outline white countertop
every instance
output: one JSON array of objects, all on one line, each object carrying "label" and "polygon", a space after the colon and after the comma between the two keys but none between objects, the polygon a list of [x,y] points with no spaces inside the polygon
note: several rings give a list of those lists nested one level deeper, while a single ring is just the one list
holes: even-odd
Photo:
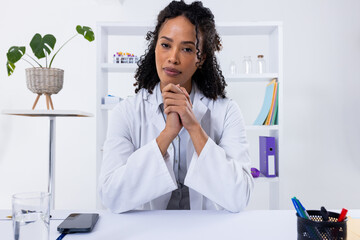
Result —
[{"label": "white countertop", "polygon": [[[50,240],[56,239],[60,235],[57,231],[56,228],[69,213],[84,212],[96,212],[101,214],[97,224],[91,233],[75,234],[70,234],[64,237],[64,240],[93,240],[97,239],[102,240],[120,239],[124,240],[153,239],[159,240],[212,239],[223,239],[227,240],[236,239],[284,239],[288,240],[297,238],[297,220],[295,214],[295,210],[269,210],[247,211],[239,213],[230,213],[226,211],[134,211],[121,214],[114,214],[107,211],[82,211],[56,210],[52,212],[52,219],[50,225]],[[9,210],[0,210],[0,231],[2,240],[12,240],[12,221],[4,217],[10,214]],[[348,215],[354,217],[360,217],[360,210],[349,210]]]}]

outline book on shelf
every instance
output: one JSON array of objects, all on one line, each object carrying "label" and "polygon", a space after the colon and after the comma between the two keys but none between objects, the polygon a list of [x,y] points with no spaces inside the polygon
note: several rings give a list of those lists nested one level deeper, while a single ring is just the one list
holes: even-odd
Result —
[{"label": "book on shelf", "polygon": [[[277,111],[275,111],[276,105],[277,107],[278,93],[278,82],[275,82],[274,90],[273,94],[272,101],[269,113],[267,117],[264,125],[274,125],[277,115]],[[273,121],[274,123],[271,122]]]},{"label": "book on shelf", "polygon": [[270,126],[271,125],[277,125],[278,123],[278,97],[279,99],[278,94],[279,96],[278,92],[279,94],[278,88],[280,87],[278,86],[279,82],[277,85],[277,89],[275,103],[274,109],[271,119],[270,123],[271,122]]},{"label": "book on shelf", "polygon": [[273,125],[277,124],[278,101],[278,84],[277,79],[274,79],[266,86],[265,95],[262,107],[256,119],[253,124],[256,125]]}]

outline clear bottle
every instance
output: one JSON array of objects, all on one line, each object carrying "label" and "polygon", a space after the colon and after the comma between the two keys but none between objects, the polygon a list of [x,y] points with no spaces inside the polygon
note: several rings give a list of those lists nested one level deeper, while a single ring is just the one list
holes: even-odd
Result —
[{"label": "clear bottle", "polygon": [[246,74],[250,74],[252,71],[252,64],[251,57],[249,56],[244,56],[243,63],[243,72]]},{"label": "clear bottle", "polygon": [[266,73],[266,63],[264,59],[264,56],[262,55],[258,55],[258,57],[256,61],[256,73],[257,73],[261,74]]},{"label": "clear bottle", "polygon": [[236,63],[233,61],[232,60],[229,67],[229,71],[230,75],[236,75],[237,74],[237,70]]}]

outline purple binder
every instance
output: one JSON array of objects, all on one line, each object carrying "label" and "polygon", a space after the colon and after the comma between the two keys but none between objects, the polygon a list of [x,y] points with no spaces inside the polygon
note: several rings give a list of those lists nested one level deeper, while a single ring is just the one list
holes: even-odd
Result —
[{"label": "purple binder", "polygon": [[276,177],[277,175],[277,165],[276,150],[275,137],[259,136],[259,143],[260,167],[260,171],[264,176],[269,177]]}]

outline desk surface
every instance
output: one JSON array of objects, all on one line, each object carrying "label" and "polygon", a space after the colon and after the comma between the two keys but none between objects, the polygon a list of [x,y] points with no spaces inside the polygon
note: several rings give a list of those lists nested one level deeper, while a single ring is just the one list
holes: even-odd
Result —
[{"label": "desk surface", "polygon": [[11,115],[23,116],[36,117],[91,117],[94,115],[93,114],[76,110],[4,110],[3,109],[2,114]]},{"label": "desk surface", "polygon": [[[236,214],[223,211],[137,211],[120,214],[115,214],[105,211],[97,211],[100,215],[98,222],[94,229],[91,233],[67,235],[63,240],[85,240],[120,239],[124,240],[155,239],[169,239],[173,240],[196,239],[224,239],[228,240],[235,239],[296,239],[296,219],[294,210],[261,210],[257,211],[246,211]],[[12,221],[3,217],[9,215],[10,211],[0,210],[0,231],[2,240],[12,240]],[[59,235],[56,229],[61,222],[68,214],[76,211],[65,211],[57,210],[52,212],[52,219],[50,225],[50,240],[56,239]],[[350,210],[348,215],[354,217],[360,217],[360,210]]]}]

